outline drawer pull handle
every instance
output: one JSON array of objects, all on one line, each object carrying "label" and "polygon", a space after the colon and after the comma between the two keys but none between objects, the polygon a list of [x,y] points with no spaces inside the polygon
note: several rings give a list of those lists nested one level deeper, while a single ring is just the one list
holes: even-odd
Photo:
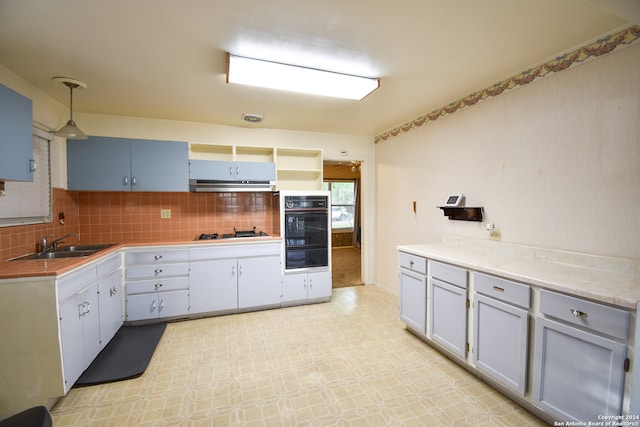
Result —
[{"label": "drawer pull handle", "polygon": [[153,271],[156,273],[154,274],[158,274],[163,272],[163,270],[161,269],[157,269]]},{"label": "drawer pull handle", "polygon": [[589,315],[585,312],[580,311],[573,308],[570,309],[572,315],[577,318],[586,319],[588,316]]},{"label": "drawer pull handle", "polygon": [[155,289],[158,289],[162,287],[163,285],[162,283],[158,283],[154,285]]},{"label": "drawer pull handle", "polygon": [[495,291],[500,292],[504,292],[505,290],[504,288],[500,287],[494,285],[493,288]]},{"label": "drawer pull handle", "polygon": [[409,261],[410,268],[411,267],[415,266],[414,265],[414,261]]},{"label": "drawer pull handle", "polygon": [[161,259],[164,257],[161,255],[156,255],[155,257],[154,255],[154,260],[156,260],[156,261]]}]

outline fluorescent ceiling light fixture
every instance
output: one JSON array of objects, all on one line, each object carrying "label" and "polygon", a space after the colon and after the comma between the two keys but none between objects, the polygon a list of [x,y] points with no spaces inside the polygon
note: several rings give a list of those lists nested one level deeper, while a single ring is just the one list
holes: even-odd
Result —
[{"label": "fluorescent ceiling light fixture", "polygon": [[379,87],[379,79],[362,77],[266,61],[237,56],[228,54],[227,83],[233,83],[317,95],[360,100]]}]

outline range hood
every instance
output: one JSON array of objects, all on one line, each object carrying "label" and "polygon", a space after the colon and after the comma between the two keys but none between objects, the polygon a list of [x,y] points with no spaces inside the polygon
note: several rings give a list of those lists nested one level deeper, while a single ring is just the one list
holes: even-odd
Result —
[{"label": "range hood", "polygon": [[189,160],[189,189],[193,192],[275,192],[276,180],[275,163],[269,162],[249,162],[205,160]]},{"label": "range hood", "polygon": [[275,191],[275,181],[226,181],[202,179],[189,179],[189,190],[192,192],[271,192]]}]

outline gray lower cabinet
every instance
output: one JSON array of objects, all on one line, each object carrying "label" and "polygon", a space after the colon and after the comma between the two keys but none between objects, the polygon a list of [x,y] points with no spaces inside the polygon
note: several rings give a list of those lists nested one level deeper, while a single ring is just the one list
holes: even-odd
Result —
[{"label": "gray lower cabinet", "polygon": [[111,339],[123,323],[121,260],[120,253],[114,253],[104,259],[81,268],[59,279],[57,285],[59,304],[59,318],[64,387],[65,393],[70,389],[79,377]]},{"label": "gray lower cabinet", "polygon": [[191,313],[200,313],[268,306],[280,305],[282,296],[280,242],[267,242],[256,244],[227,245],[217,244],[189,249]]},{"label": "gray lower cabinet", "polygon": [[32,101],[24,96],[1,84],[0,85],[0,130],[0,154],[0,180],[32,181],[31,161],[33,157],[32,138],[33,131],[32,126]]},{"label": "gray lower cabinet", "polygon": [[466,358],[467,350],[467,271],[461,268],[429,260],[429,300],[430,338],[447,348],[455,354],[463,358]]},{"label": "gray lower cabinet", "polygon": [[299,303],[323,301],[328,301],[332,293],[332,280],[330,271],[324,272],[298,273],[284,274],[282,278],[282,303],[286,305],[293,303]]},{"label": "gray lower cabinet", "polygon": [[100,351],[98,296],[97,285],[95,282],[60,304],[60,330],[62,349],[65,393],[69,390]]},{"label": "gray lower cabinet", "polygon": [[[237,279],[235,275],[231,274],[237,267],[237,260],[233,259],[206,259],[208,260],[190,261],[190,289],[191,305],[190,310],[192,314],[238,309],[238,292]],[[210,256],[214,258],[217,251],[213,250]]]},{"label": "gray lower cabinet", "polygon": [[282,290],[280,255],[265,256],[242,259],[238,260],[237,268],[238,288],[238,308],[244,308],[277,305],[281,304]]},{"label": "gray lower cabinet", "polygon": [[150,191],[188,191],[189,170],[188,159],[188,146],[187,142],[148,140],[91,136],[84,141],[67,140],[68,190]]},{"label": "gray lower cabinet", "polygon": [[557,293],[541,290],[540,311],[546,316],[536,318],[534,367],[532,400],[535,405],[565,421],[600,421],[599,417],[621,414],[622,407],[629,324],[629,313],[619,309]]},{"label": "gray lower cabinet", "polygon": [[141,251],[127,252],[125,256],[126,304],[126,321],[133,321],[189,315],[189,276],[188,249],[146,249]]},{"label": "gray lower cabinet", "polygon": [[411,254],[399,252],[399,305],[400,319],[413,329],[423,334],[426,334],[427,307],[427,259]]},{"label": "gray lower cabinet", "polygon": [[530,287],[485,274],[474,273],[473,361],[476,367],[515,392],[524,396],[526,391],[526,385],[528,357],[528,337],[530,297]]},{"label": "gray lower cabinet", "polygon": [[100,341],[100,348],[104,348],[115,335],[122,325],[124,320],[123,297],[122,262],[120,253],[116,253],[97,263],[98,280],[97,284],[99,296]]}]

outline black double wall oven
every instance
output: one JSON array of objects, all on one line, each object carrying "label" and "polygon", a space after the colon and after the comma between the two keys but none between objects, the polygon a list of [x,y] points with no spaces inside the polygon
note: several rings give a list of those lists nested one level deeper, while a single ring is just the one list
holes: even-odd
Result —
[{"label": "black double wall oven", "polygon": [[330,267],[331,232],[330,225],[330,201],[328,192],[317,192],[320,194],[281,194],[282,209],[280,214],[284,214],[283,224],[285,271],[300,269],[326,269]]}]

